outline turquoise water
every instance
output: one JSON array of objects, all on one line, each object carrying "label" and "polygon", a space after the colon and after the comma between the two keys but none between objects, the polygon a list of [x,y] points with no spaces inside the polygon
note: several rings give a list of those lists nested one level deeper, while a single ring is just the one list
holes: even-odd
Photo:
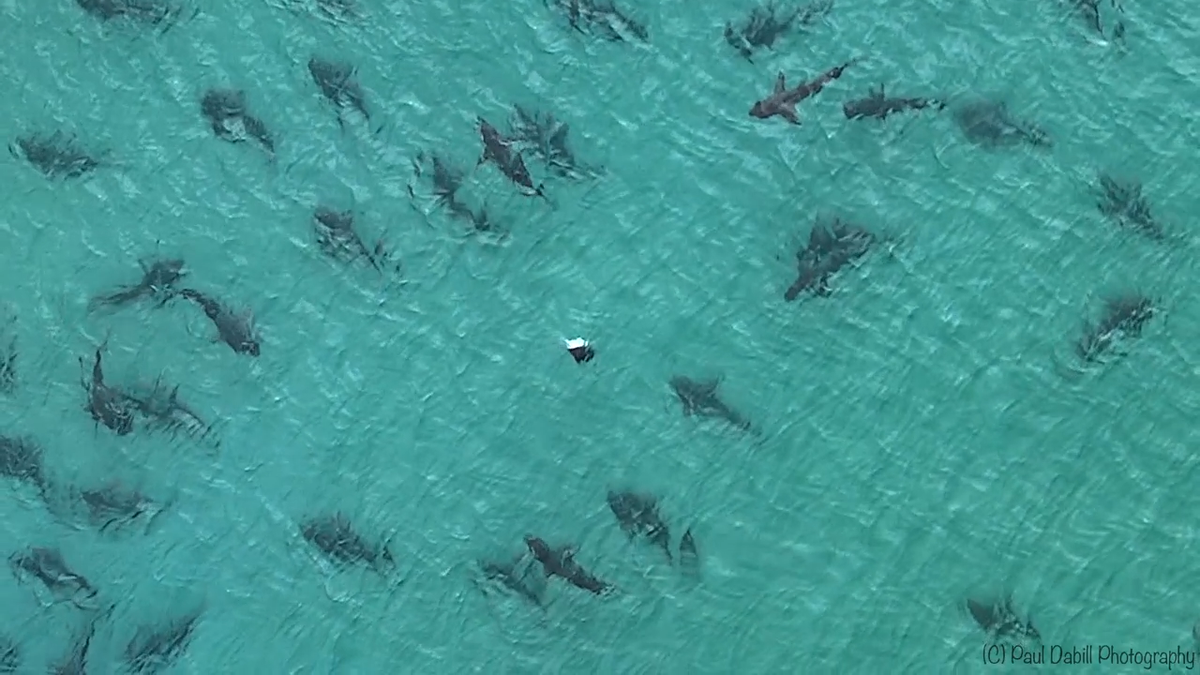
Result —
[{"label": "turquoise water", "polygon": [[[841,2],[826,21],[747,64],[721,42],[721,26],[749,10],[743,2],[628,4],[651,27],[650,45],[609,45],[576,35],[540,3],[361,2],[366,20],[342,25],[268,3],[215,3],[162,36],[98,23],[70,2],[30,3],[0,2],[6,140],[27,129],[67,128],[121,163],[82,181],[51,183],[23,162],[0,161],[4,297],[17,313],[21,390],[1,402],[3,432],[37,436],[58,483],[92,486],[116,477],[172,504],[146,536],[108,536],[59,523],[30,491],[15,485],[0,501],[5,546],[54,545],[117,606],[92,643],[91,672],[115,672],[134,628],[207,605],[191,646],[170,672],[463,673],[984,672],[981,635],[961,607],[964,596],[1010,588],[1050,644],[1148,650],[1191,646],[1197,465],[1193,457],[1200,320],[1190,167],[1196,161],[1200,18],[1182,1],[1127,6],[1127,49],[1101,43],[1051,0],[1005,9],[991,3]],[[547,182],[556,206],[517,196],[491,167],[475,172],[467,189],[512,232],[500,243],[470,236],[427,200],[411,208],[409,158],[421,149],[443,150],[468,167],[479,154],[475,115],[502,120],[513,102],[547,108],[571,123],[579,157],[608,167],[595,183]],[[191,405],[218,424],[219,454],[185,439],[97,432],[84,410],[77,361],[109,335],[108,378],[123,383],[166,375]],[[965,143],[948,114],[847,123],[839,104],[882,81],[900,95],[1000,94],[1055,136],[1054,151],[985,151]],[[208,342],[212,326],[184,305],[88,315],[91,294],[137,278],[136,258],[157,252],[185,257],[193,285],[256,313],[265,341],[258,360]],[[621,590],[603,600],[553,582],[547,611],[477,591],[474,560],[515,555],[526,532],[580,547],[579,560]],[[794,278],[793,252],[818,213],[832,210],[899,235],[900,243],[836,279],[833,298],[786,305],[781,293]],[[1053,370],[1104,294],[1130,287],[1161,297],[1167,310],[1121,363],[1076,381]],[[703,556],[703,579],[692,584],[648,546],[627,544],[604,501],[608,485],[656,492],[677,534],[691,526]],[[341,509],[367,534],[392,538],[404,583],[323,564],[296,531],[299,518]],[[327,262],[312,243],[309,218],[317,202],[356,209],[364,232],[385,237],[404,259],[405,284]],[[59,658],[82,623],[73,609],[42,606],[29,586],[1,582],[1,630],[24,644],[29,672]],[[1182,236],[1170,246],[1127,236],[1100,218],[1086,191],[1099,168],[1141,176],[1161,219]],[[198,113],[198,95],[209,86],[239,86],[278,137],[279,161],[214,139]],[[340,129],[304,69],[311,53],[354,60],[385,130]],[[722,394],[766,431],[761,441],[682,414],[665,381],[674,374],[723,377]],[[860,54],[870,58],[802,106],[803,127],[745,115],[782,69],[796,82]],[[596,341],[599,357],[581,368],[556,343],[577,333]]]}]

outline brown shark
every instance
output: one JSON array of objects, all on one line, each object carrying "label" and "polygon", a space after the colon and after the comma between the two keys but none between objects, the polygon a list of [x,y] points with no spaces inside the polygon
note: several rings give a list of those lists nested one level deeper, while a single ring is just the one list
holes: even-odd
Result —
[{"label": "brown shark", "polygon": [[786,85],[786,76],[782,71],[778,74],[773,92],[770,96],[756,102],[749,112],[750,117],[766,119],[776,115],[782,116],[793,124],[801,124],[795,106],[800,102],[820,92],[826,84],[840,77],[845,69],[862,59],[853,59],[822,74],[810,82],[800,84],[796,88],[789,90]]},{"label": "brown shark", "polygon": [[542,185],[535,185],[520,152],[513,149],[511,140],[504,138],[496,128],[483,118],[479,116],[480,134],[484,147],[484,151],[476,165],[481,165],[488,161],[492,161],[508,179],[519,187],[528,190],[530,194],[540,196],[548,201]]}]

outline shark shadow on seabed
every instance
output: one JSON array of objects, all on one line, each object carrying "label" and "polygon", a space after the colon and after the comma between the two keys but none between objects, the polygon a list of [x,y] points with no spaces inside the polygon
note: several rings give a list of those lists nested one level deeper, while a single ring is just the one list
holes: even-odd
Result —
[{"label": "shark shadow on seabed", "polygon": [[603,175],[605,167],[587,165],[578,161],[572,148],[568,136],[570,128],[568,124],[556,119],[553,114],[529,109],[516,105],[510,121],[511,132],[509,138],[520,144],[542,159],[548,169],[561,178],[572,180],[588,180]]},{"label": "shark shadow on seabed", "polygon": [[97,599],[98,591],[84,576],[75,572],[68,564],[58,549],[51,547],[34,546],[13,553],[9,558],[9,562],[15,576],[22,581],[40,581],[41,585],[52,597],[54,602],[69,602],[83,610],[93,610],[98,609]]},{"label": "shark shadow on seabed", "polygon": [[[87,13],[103,23],[115,21],[123,21],[130,24],[157,28],[160,33],[165,33],[178,23],[185,10],[183,5],[170,3],[163,0],[76,0],[76,4]],[[195,18],[199,13],[199,7],[192,11],[190,18]]]},{"label": "shark shadow on seabed", "polygon": [[[421,151],[412,161],[415,178],[419,180],[429,174],[435,208],[444,208],[455,219],[465,224],[468,228],[467,235],[482,235],[494,237],[497,242],[508,240],[509,232],[491,216],[485,204],[475,208],[469,205],[461,194],[467,172],[442,153]],[[429,216],[417,206],[417,192],[410,183],[408,190],[415,211],[427,217]]]},{"label": "shark shadow on seabed", "polygon": [[[1119,45],[1123,45],[1126,32],[1125,22],[1119,17],[1109,22],[1112,30],[1106,31],[1104,27],[1106,21],[1103,15],[1101,0],[1064,0],[1076,17],[1084,23],[1090,31],[1097,35],[1101,40],[1111,40]],[[1124,6],[1117,0],[1110,0],[1107,4],[1111,10],[1120,16],[1124,16]]]},{"label": "shark shadow on seabed", "polygon": [[102,167],[112,165],[107,158],[111,153],[94,153],[83,146],[76,136],[60,131],[49,133],[36,132],[20,135],[8,148],[13,157],[27,162],[50,180],[63,180],[80,178]]},{"label": "shark shadow on seabed", "polygon": [[5,325],[0,328],[0,394],[11,395],[17,390],[18,380],[16,365],[18,356],[17,339],[17,325],[16,314],[10,309],[4,317]]},{"label": "shark shadow on seabed", "polygon": [[1045,149],[1054,146],[1050,135],[1042,127],[1030,121],[1016,118],[1010,111],[1006,102],[994,99],[982,98],[965,103],[953,111],[953,117],[966,139],[974,145],[988,149],[1014,148],[1020,146],[1029,146]]},{"label": "shark shadow on seabed", "polygon": [[382,275],[392,272],[401,273],[403,269],[402,264],[396,261],[393,253],[387,249],[382,238],[376,240],[374,246],[368,246],[363,240],[355,224],[355,214],[353,210],[339,210],[326,206],[318,206],[313,213],[313,224],[318,246],[323,254],[330,259],[346,265],[360,261],[364,261]]},{"label": "shark shadow on seabed", "polygon": [[364,15],[357,0],[272,0],[271,4],[278,8],[290,11],[294,14],[300,15],[309,14],[336,24],[347,24],[362,19]]},{"label": "shark shadow on seabed", "polygon": [[140,626],[125,648],[124,657],[130,671],[136,673],[161,671],[173,664],[189,647],[196,628],[204,614],[206,608],[202,605],[186,614],[176,616],[166,621]]},{"label": "shark shadow on seabed", "polygon": [[220,440],[212,426],[203,419],[196,411],[179,397],[179,385],[170,385],[164,382],[161,375],[151,384],[140,383],[122,390],[125,397],[142,420],[144,428],[164,433],[174,437],[182,435],[215,451],[220,448]]},{"label": "shark shadow on seabed", "polygon": [[138,263],[142,271],[142,278],[138,283],[124,286],[95,296],[89,300],[88,311],[94,311],[103,307],[119,308],[141,300],[152,300],[161,305],[169,299],[176,291],[176,283],[188,275],[184,268],[184,260],[158,258],[156,259],[140,259]]},{"label": "shark shadow on seabed", "polygon": [[0,674],[9,675],[17,672],[22,662],[22,651],[19,644],[6,636],[0,634]]},{"label": "shark shadow on seabed", "polygon": [[489,559],[481,559],[477,561],[478,568],[475,578],[475,585],[485,597],[491,597],[498,591],[506,595],[514,597],[545,611],[545,596],[548,585],[547,576],[538,564],[536,560],[527,554],[522,554],[505,561]]},{"label": "shark shadow on seabed", "polygon": [[996,642],[1022,643],[1028,640],[1040,644],[1041,636],[1030,617],[1022,617],[1016,609],[1011,594],[1006,593],[1001,597],[991,597],[979,599],[969,597],[965,602],[967,611],[978,627],[984,631],[990,639]]},{"label": "shark shadow on seabed", "polygon": [[671,551],[670,527],[660,515],[658,498],[652,494],[635,492],[627,490],[607,490],[607,502],[621,529],[631,541],[637,537],[641,537],[662,550],[669,565],[675,561]]},{"label": "shark shadow on seabed", "polygon": [[633,18],[615,4],[614,0],[542,0],[548,9],[557,10],[567,18],[569,26],[578,33],[598,37],[611,42],[628,42],[634,39],[644,43],[649,41],[648,31],[645,24]]},{"label": "shark shadow on seabed", "polygon": [[734,428],[756,435],[761,435],[761,431],[742,413],[725,402],[718,391],[721,383],[721,378],[713,378],[700,380],[681,375],[670,377],[669,384],[682,406],[682,412],[685,417],[701,417],[721,421]]},{"label": "shark shadow on seabed", "polygon": [[1135,179],[1120,179],[1104,173],[1099,173],[1097,185],[1092,188],[1098,210],[1111,221],[1123,229],[1129,230],[1154,241],[1164,241],[1167,237],[1166,231],[1153,215],[1150,203],[1144,194],[1141,182]]},{"label": "shark shadow on seabed", "polygon": [[117,479],[104,484],[82,489],[74,487],[54,491],[50,508],[55,517],[72,526],[90,528],[101,534],[124,534],[134,531],[137,524],[142,533],[148,533],[155,521],[170,508],[174,500],[159,502],[147,496],[136,488],[127,487]]},{"label": "shark shadow on seabed", "polygon": [[793,32],[796,27],[810,27],[819,22],[832,8],[833,0],[816,0],[804,6],[795,6],[788,10],[783,10],[774,0],[770,0],[766,3],[752,8],[749,14],[738,25],[727,21],[723,33],[726,43],[737,51],[743,58],[752,63],[754,54],[760,48],[773,49],[776,42]]},{"label": "shark shadow on seabed", "polygon": [[1056,356],[1054,365],[1061,376],[1071,379],[1078,379],[1089,369],[1122,359],[1129,355],[1129,344],[1140,337],[1150,320],[1162,313],[1160,302],[1138,292],[1127,292],[1105,298],[1100,320],[1095,323],[1085,321],[1080,336],[1074,344],[1074,353],[1077,363],[1070,368],[1062,364]]}]

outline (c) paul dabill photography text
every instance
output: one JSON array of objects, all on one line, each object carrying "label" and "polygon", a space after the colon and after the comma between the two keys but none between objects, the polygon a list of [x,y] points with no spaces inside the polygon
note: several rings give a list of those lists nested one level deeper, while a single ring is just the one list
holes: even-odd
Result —
[{"label": "(c) paul dabill photography text", "polygon": [[1041,665],[1086,665],[1095,664],[1127,666],[1131,665],[1140,666],[1147,670],[1157,667],[1165,667],[1169,670],[1178,665],[1184,670],[1195,669],[1196,651],[1177,647],[1172,650],[1145,650],[1129,648],[1122,649],[1112,645],[1091,645],[1072,647],[1057,645],[1028,646],[1017,644],[1000,644],[992,643],[983,645],[982,655],[984,663],[988,665],[1018,664]]}]

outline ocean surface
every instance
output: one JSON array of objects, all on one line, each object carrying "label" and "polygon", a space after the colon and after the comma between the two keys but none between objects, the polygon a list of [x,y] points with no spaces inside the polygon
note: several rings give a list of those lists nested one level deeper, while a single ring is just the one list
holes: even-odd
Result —
[{"label": "ocean surface", "polygon": [[[166,32],[94,19],[72,2],[0,1],[0,111],[6,143],[29,131],[68,131],[115,163],[79,180],[52,181],[15,157],[0,161],[0,279],[18,349],[18,389],[0,400],[0,433],[37,438],[56,486],[93,487],[118,479],[169,505],[146,531],[100,532],[55,515],[30,487],[0,484],[0,553],[53,545],[113,608],[92,639],[89,673],[122,673],[124,650],[139,627],[205,608],[189,646],[163,673],[661,673],[1028,672],[1037,668],[986,665],[964,598],[1010,593],[1050,645],[1191,650],[1195,605],[1200,364],[1195,166],[1200,159],[1200,13],[1182,0],[1125,3],[1125,46],[1098,37],[1064,4],[839,0],[826,19],[745,61],[722,41],[723,24],[744,18],[752,3],[626,0],[622,7],[649,26],[649,43],[615,43],[580,34],[538,0],[508,2],[359,0],[361,20],[328,21],[310,4],[203,2]],[[502,123],[518,102],[568,121],[579,159],[606,168],[594,181],[560,181],[529,160],[550,201],[519,196],[491,164],[471,172],[464,192],[508,232],[477,236],[438,207],[410,160],[424,149],[473,168],[480,152],[477,115]],[[141,430],[120,438],[88,417],[78,363],[108,338],[104,372],[110,385],[165,380],[213,426],[221,447]],[[839,106],[883,82],[897,96],[998,97],[1053,136],[1053,149],[984,149],[966,141],[949,110],[848,122]],[[235,354],[185,301],[89,313],[90,296],[140,278],[137,259],[157,254],[186,259],[189,285],[254,314],[264,339],[260,358]],[[551,579],[544,610],[481,584],[477,562],[519,555],[525,533],[578,547],[577,560],[618,590],[601,598]],[[819,214],[839,214],[894,238],[834,279],[832,296],[784,303],[799,248]],[[22,645],[25,673],[46,672],[83,628],[83,614],[4,573],[0,578],[0,631]],[[1067,377],[1083,321],[1097,319],[1104,296],[1134,289],[1155,297],[1163,309],[1121,360]],[[701,553],[700,577],[688,577],[649,544],[625,539],[604,499],[609,487],[656,493],[674,542],[690,527]],[[303,518],[341,511],[369,538],[389,540],[400,569],[391,577],[328,563],[299,534]],[[364,237],[385,239],[404,265],[399,276],[329,261],[315,245],[310,218],[317,204],[354,210]],[[214,138],[199,110],[199,96],[210,86],[238,87],[276,135],[277,158]],[[1099,170],[1140,178],[1170,241],[1148,241],[1105,220],[1088,191]],[[350,115],[343,131],[305,69],[311,54],[353,61],[374,113],[371,126]],[[799,107],[803,125],[747,117],[782,69],[793,84],[858,56],[867,58]],[[758,436],[683,413],[666,382],[674,375],[721,379],[720,394],[763,430]],[[580,335],[594,341],[596,360],[576,365],[559,340]],[[1078,672],[1136,672],[1142,667],[1093,665]]]}]

